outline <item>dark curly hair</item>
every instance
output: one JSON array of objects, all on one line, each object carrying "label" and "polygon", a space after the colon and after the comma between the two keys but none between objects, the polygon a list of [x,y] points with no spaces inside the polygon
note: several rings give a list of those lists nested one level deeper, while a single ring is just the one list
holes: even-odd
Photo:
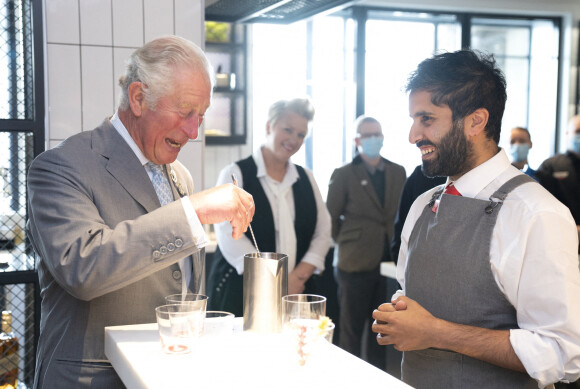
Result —
[{"label": "dark curly hair", "polygon": [[438,54],[421,62],[416,69],[409,77],[405,89],[407,93],[422,90],[430,93],[432,103],[438,106],[448,105],[452,112],[453,121],[461,120],[479,108],[485,108],[489,113],[489,118],[485,130],[486,136],[499,143],[501,128],[501,123],[507,98],[506,91],[506,82],[503,73],[498,67],[493,55],[470,50],[461,50],[454,52],[449,52]]}]

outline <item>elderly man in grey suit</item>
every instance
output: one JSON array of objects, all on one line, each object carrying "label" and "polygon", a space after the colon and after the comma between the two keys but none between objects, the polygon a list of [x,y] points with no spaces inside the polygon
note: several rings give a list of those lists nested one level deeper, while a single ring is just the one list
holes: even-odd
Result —
[{"label": "elderly man in grey suit", "polygon": [[[380,262],[390,260],[390,241],[393,235],[394,223],[400,196],[406,177],[405,168],[379,156],[384,137],[380,123],[372,117],[360,116],[355,123],[357,134],[355,141],[359,154],[352,162],[334,171],[330,180],[327,202],[332,221],[332,236],[336,244],[335,255],[335,276],[337,281],[340,308],[339,329],[339,344],[342,348],[382,369],[386,369],[385,350],[378,347],[374,335],[371,331],[371,316],[375,305],[386,297],[386,278],[380,275]],[[360,352],[364,332],[367,338],[365,356]]]},{"label": "elderly man in grey suit", "polygon": [[115,388],[124,386],[104,355],[104,326],[155,322],[154,307],[164,304],[164,296],[186,290],[189,280],[195,277],[189,257],[202,249],[207,242],[202,224],[230,221],[234,238],[240,238],[254,214],[253,198],[244,191],[229,184],[193,194],[193,179],[183,165],[176,161],[179,152],[189,139],[195,139],[204,114],[210,103],[212,86],[210,65],[201,49],[185,39],[169,35],[152,41],[133,52],[120,83],[122,94],[118,111],[95,129],[72,136],[57,147],[38,156],[32,164],[29,173],[29,234],[39,258],[38,269],[42,300],[40,336],[38,345],[35,388]]}]

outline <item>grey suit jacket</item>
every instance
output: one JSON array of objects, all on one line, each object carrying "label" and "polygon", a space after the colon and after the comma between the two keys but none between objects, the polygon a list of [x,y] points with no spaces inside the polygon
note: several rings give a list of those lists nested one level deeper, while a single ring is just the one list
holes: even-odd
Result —
[{"label": "grey suit jacket", "polygon": [[339,259],[336,265],[341,270],[347,272],[358,272],[375,270],[379,265],[385,248],[385,241],[389,242],[393,235],[394,222],[402,189],[406,178],[405,169],[401,166],[385,159],[385,191],[384,208],[379,200],[363,162],[359,155],[350,163],[335,170],[330,179],[327,202],[327,206],[331,215],[332,225],[332,236],[337,246],[335,256]]},{"label": "grey suit jacket", "polygon": [[[38,346],[35,386],[40,387],[107,387],[110,381],[98,379],[114,374],[104,354],[104,326],[110,326],[156,322],[154,308],[163,304],[165,295],[181,292],[181,275],[177,262],[198,250],[181,204],[175,201],[162,208],[147,173],[128,145],[107,119],[97,129],[72,136],[57,147],[41,154],[33,162],[28,173],[29,203],[29,235],[39,258],[37,265],[42,297],[40,334]],[[193,192],[193,181],[188,171],[176,161],[172,166],[180,183],[188,194]],[[180,198],[174,186],[174,198]],[[106,372],[101,371],[102,365],[109,368]]]}]

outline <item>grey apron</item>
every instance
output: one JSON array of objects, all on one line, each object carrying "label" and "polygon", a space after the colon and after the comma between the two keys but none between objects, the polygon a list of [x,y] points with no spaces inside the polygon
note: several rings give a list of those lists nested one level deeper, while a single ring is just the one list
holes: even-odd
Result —
[{"label": "grey apron", "polygon": [[[508,181],[487,200],[442,194],[443,189],[436,191],[431,201],[425,208],[416,223],[410,236],[408,258],[405,274],[406,295],[415,300],[436,317],[455,323],[485,328],[502,330],[518,328],[515,310],[499,289],[491,271],[489,251],[492,234],[503,201],[512,190],[523,183],[536,182],[522,173]],[[458,388],[472,389],[477,388],[537,388],[537,382],[526,374],[499,367],[455,352],[435,349],[404,352],[402,366],[402,380],[415,388],[443,389]],[[439,207],[436,213],[431,210],[436,201]]]}]

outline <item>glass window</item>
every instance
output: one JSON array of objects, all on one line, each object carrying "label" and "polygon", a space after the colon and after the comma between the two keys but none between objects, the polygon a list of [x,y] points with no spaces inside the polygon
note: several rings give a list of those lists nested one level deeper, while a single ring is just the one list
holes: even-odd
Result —
[{"label": "glass window", "polygon": [[531,167],[536,169],[544,159],[549,157],[554,149],[554,136],[556,132],[559,28],[551,21],[541,20],[483,19],[475,17],[472,22],[471,41],[473,48],[493,53],[506,77],[508,97],[502,125],[502,132],[500,142],[500,147],[509,147],[510,130],[515,126],[527,127],[532,137],[533,147],[528,155]]},{"label": "glass window", "polygon": [[[33,20],[38,28],[37,42],[42,42],[42,22],[41,2],[26,0],[14,0],[12,1],[0,1],[0,120],[0,184],[0,271],[2,275],[0,286],[0,309],[12,311],[12,328],[19,341],[18,358],[7,362],[17,364],[19,366],[5,366],[8,370],[17,367],[17,375],[18,387],[32,387],[34,377],[35,331],[40,318],[35,309],[35,297],[39,292],[34,288],[37,278],[31,245],[25,231],[27,194],[26,189],[26,173],[34,154],[35,142],[43,143],[44,125],[42,79],[35,79],[36,74],[42,78],[42,48],[33,46]],[[38,96],[35,96],[35,84],[38,88]]]},{"label": "glass window", "polygon": [[[288,25],[256,24],[252,26],[251,77],[252,89],[253,146],[263,143],[268,106],[276,99],[308,94],[313,100],[316,110],[311,137],[293,160],[312,169],[324,196],[332,169],[352,160],[354,131],[352,125],[356,115],[364,113],[376,117],[382,124],[385,137],[383,156],[405,167],[408,174],[420,163],[420,154],[407,140],[411,122],[408,114],[408,97],[404,91],[407,78],[420,61],[439,51],[454,51],[462,48],[462,39],[470,38],[471,48],[492,52],[506,75],[508,97],[500,146],[505,147],[510,139],[506,133],[514,126],[527,126],[531,132],[534,146],[530,153],[530,161],[533,169],[553,153],[557,121],[559,29],[558,20],[544,19],[489,17],[448,13],[406,12],[356,7],[338,14],[318,17]],[[364,23],[365,36],[364,47],[356,48],[356,23]],[[364,79],[356,79],[358,61],[364,57]],[[364,112],[358,112],[357,87],[363,91],[358,97],[364,99]],[[468,34],[464,34],[462,21],[471,26]]]},{"label": "glass window", "polygon": [[333,170],[341,165],[350,151],[345,148],[352,142],[352,136],[346,134],[346,127],[355,119],[354,46],[354,24],[352,20],[338,17],[316,17],[310,21],[299,22],[286,26],[257,24],[253,26],[252,68],[253,90],[253,143],[254,149],[264,142],[268,107],[278,99],[307,96],[311,98],[316,111],[312,127],[304,145],[297,154],[292,157],[292,161],[312,169],[322,194],[326,199],[327,185]]},{"label": "glass window", "polygon": [[307,86],[309,82],[307,78],[306,45],[306,22],[300,22],[289,25],[279,25],[257,24],[252,26],[251,72],[252,94],[252,118],[253,125],[252,132],[254,149],[262,144],[265,137],[265,126],[267,119],[268,108],[275,101],[292,96],[303,96],[307,94]]},{"label": "glass window", "polygon": [[[31,249],[25,238],[24,225],[26,217],[26,173],[33,154],[33,135],[31,129],[34,125],[34,110],[31,105],[34,101],[34,81],[31,5],[26,1],[10,1],[0,3],[0,43],[0,115],[0,132],[0,270],[32,270],[34,265],[29,256]],[[40,118],[39,122],[45,119]]]},{"label": "glass window", "polygon": [[32,108],[33,66],[31,59],[32,53],[32,45],[30,33],[31,24],[30,15],[30,5],[24,1],[13,1],[0,4],[0,64],[0,89],[0,119],[32,119],[33,112]]},{"label": "glass window", "polygon": [[460,48],[461,27],[452,15],[442,15],[438,16],[421,13],[382,12],[376,11],[370,13],[366,23],[365,84],[365,114],[376,118],[381,123],[385,137],[384,145],[381,154],[386,158],[405,167],[408,175],[422,161],[417,148],[409,143],[408,138],[411,122],[408,109],[408,98],[404,90],[408,76],[422,60],[432,55],[437,50],[453,51]]}]

